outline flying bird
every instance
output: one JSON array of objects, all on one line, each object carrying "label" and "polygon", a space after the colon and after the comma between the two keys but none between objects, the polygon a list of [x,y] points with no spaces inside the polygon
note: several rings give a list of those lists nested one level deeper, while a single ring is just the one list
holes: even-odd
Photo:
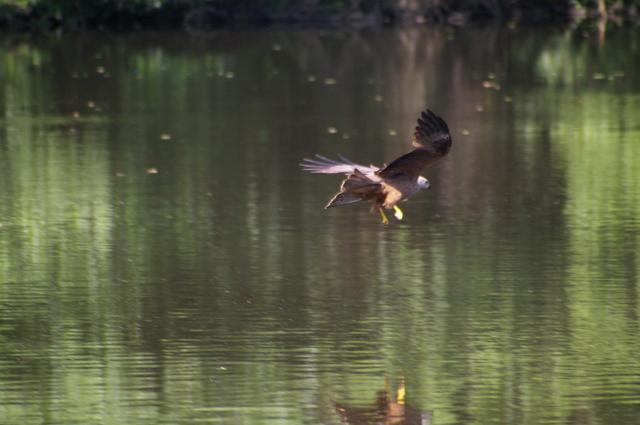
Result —
[{"label": "flying bird", "polygon": [[420,174],[424,168],[446,155],[451,148],[452,140],[448,127],[444,120],[431,111],[422,112],[417,122],[412,143],[415,149],[403,155],[381,168],[372,165],[368,166],[359,165],[339,155],[340,161],[335,161],[319,155],[314,159],[304,159],[300,165],[303,169],[312,173],[333,174],[347,174],[341,185],[340,190],[326,205],[324,209],[365,201],[372,202],[374,211],[378,211],[384,224],[390,223],[384,210],[393,209],[395,218],[402,221],[403,213],[397,204],[406,200],[420,190],[430,188],[430,182]]}]

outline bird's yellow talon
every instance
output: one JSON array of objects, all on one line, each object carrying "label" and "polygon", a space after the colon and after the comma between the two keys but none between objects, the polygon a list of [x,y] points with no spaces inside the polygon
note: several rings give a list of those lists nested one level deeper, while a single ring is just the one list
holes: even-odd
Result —
[{"label": "bird's yellow talon", "polygon": [[382,222],[384,225],[388,225],[389,223],[389,221],[383,209],[381,208],[379,209],[382,220]]},{"label": "bird's yellow talon", "polygon": [[396,393],[396,397],[398,404],[403,405],[405,404],[406,393],[406,389],[404,379],[403,377],[402,379]]},{"label": "bird's yellow talon", "polygon": [[398,206],[394,206],[394,217],[395,215],[396,219],[401,220],[403,219],[403,212]]}]

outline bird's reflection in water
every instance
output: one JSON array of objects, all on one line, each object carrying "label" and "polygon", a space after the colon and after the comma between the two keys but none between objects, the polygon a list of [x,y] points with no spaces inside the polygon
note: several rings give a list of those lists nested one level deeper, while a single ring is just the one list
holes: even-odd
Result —
[{"label": "bird's reflection in water", "polygon": [[426,425],[431,424],[432,412],[422,411],[411,406],[405,403],[406,391],[403,379],[401,381],[393,399],[390,393],[387,382],[386,388],[377,392],[376,397],[372,404],[365,406],[351,406],[336,402],[334,403],[336,412],[340,417],[343,424],[358,425]]}]

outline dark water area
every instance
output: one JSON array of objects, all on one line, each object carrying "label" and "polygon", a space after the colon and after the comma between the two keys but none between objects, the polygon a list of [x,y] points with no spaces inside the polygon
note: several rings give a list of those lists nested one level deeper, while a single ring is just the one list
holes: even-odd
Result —
[{"label": "dark water area", "polygon": [[[317,424],[372,423],[361,416],[382,404],[408,413],[382,423],[480,424],[637,424],[640,413],[640,39],[637,28],[619,28],[602,33],[554,28],[506,29],[442,28],[369,31],[242,31],[193,36],[180,33],[84,34],[45,37],[7,36],[0,43],[0,424]],[[433,185],[404,204],[405,220],[384,227],[365,205],[323,210],[341,178],[304,174],[297,165],[303,156],[341,154],[357,162],[381,164],[408,150],[417,115],[428,106],[449,122],[454,144],[449,156],[423,173]]]}]

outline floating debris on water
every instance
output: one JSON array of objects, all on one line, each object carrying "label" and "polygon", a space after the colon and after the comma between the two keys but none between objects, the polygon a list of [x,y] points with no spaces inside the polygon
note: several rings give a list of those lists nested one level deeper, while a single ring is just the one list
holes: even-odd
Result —
[{"label": "floating debris on water", "polygon": [[337,81],[333,78],[325,78],[324,83],[326,85],[333,85],[337,84]]},{"label": "floating debris on water", "polygon": [[509,103],[511,103],[513,100],[511,96],[505,96],[504,98],[504,102]]},{"label": "floating debris on water", "polygon": [[153,168],[148,168],[146,169],[146,173],[150,175],[157,174],[158,174],[158,170],[159,169],[151,167]]},{"label": "floating debris on water", "polygon": [[280,51],[282,50],[282,46],[280,44],[276,43],[274,45],[273,43],[272,49],[275,51]]},{"label": "floating debris on water", "polygon": [[96,72],[99,74],[104,74],[106,71],[104,67],[103,66],[99,66],[96,68]]},{"label": "floating debris on water", "polygon": [[337,129],[337,128],[331,126],[327,128],[327,132],[330,134],[336,134],[338,130]]},{"label": "floating debris on water", "polygon": [[76,119],[80,118],[80,113],[78,111],[75,111],[72,113],[72,117]]},{"label": "floating debris on water", "polygon": [[382,102],[384,99],[382,95],[375,95],[374,97],[374,101],[378,102]]},{"label": "floating debris on water", "polygon": [[484,111],[484,107],[481,105],[477,105],[476,107],[476,111],[478,112],[482,112]]},{"label": "floating debris on water", "polygon": [[470,135],[470,131],[467,129],[462,129],[461,133],[463,136],[467,136]]},{"label": "floating debris on water", "polygon": [[499,84],[492,81],[486,80],[484,80],[482,84],[483,88],[494,89],[498,91],[501,89],[501,88]]},{"label": "floating debris on water", "polygon": [[124,177],[125,175],[125,173],[121,172],[116,172],[116,177]]},{"label": "floating debris on water", "polygon": [[87,103],[87,107],[90,109],[94,109],[96,106],[95,102],[92,101],[88,101]]},{"label": "floating debris on water", "polygon": [[388,132],[389,135],[391,136],[395,136],[397,135],[397,131],[393,129],[389,129]]},{"label": "floating debris on water", "polygon": [[591,77],[595,80],[602,80],[606,78],[606,76],[604,74],[600,73],[596,73]]},{"label": "floating debris on water", "polygon": [[347,140],[350,138],[349,134],[347,133],[343,133],[342,135],[342,139]]},{"label": "floating debris on water", "polygon": [[233,79],[235,75],[234,72],[231,71],[227,71],[224,75],[226,79]]},{"label": "floating debris on water", "polygon": [[171,135],[167,133],[164,133],[160,135],[160,139],[166,141],[173,139]]}]

